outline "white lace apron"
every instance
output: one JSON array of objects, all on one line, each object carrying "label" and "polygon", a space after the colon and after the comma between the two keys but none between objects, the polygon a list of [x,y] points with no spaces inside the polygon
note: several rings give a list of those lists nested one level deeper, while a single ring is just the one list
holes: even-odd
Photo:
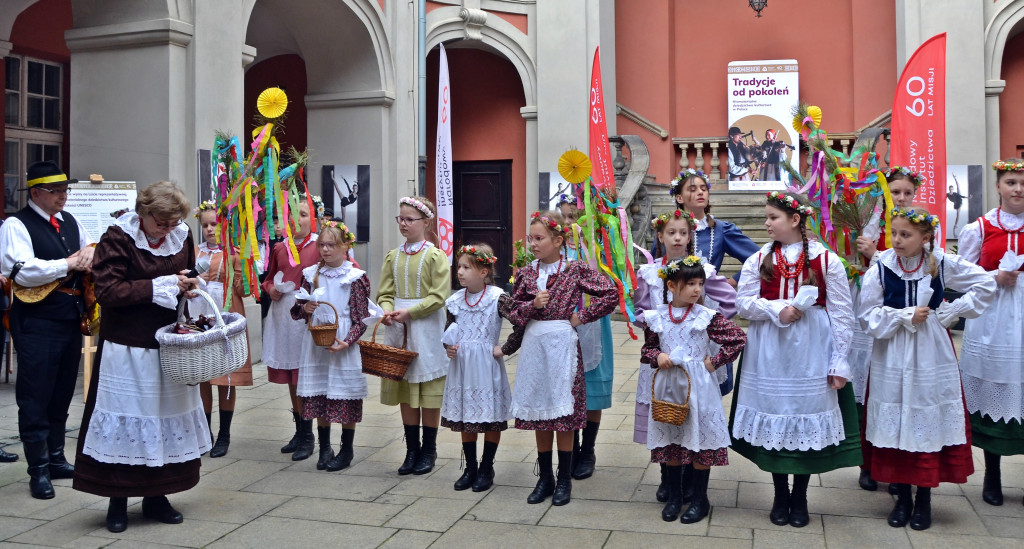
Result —
[{"label": "white lace apron", "polygon": [[[444,332],[446,317],[445,310],[441,308],[428,316],[417,320],[411,320],[410,333],[406,349],[418,352],[419,356],[411,363],[405,377],[407,382],[420,383],[446,376],[449,361],[441,341]],[[387,345],[401,348],[405,326],[401,324],[395,323],[386,329],[384,341]],[[423,299],[409,299],[395,297],[394,310],[408,309],[420,303]]]},{"label": "white lace apron", "polygon": [[575,408],[572,389],[577,370],[578,360],[577,350],[578,340],[577,334],[568,320],[554,320],[546,321],[532,320],[527,324],[520,353],[512,403],[512,413],[515,418],[530,421],[555,419],[571,414]]}]

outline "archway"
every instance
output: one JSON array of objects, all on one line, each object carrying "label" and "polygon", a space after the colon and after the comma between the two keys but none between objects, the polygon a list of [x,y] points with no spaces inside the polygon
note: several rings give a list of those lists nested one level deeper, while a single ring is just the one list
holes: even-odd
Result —
[{"label": "archway", "polygon": [[[1020,32],[1007,40],[1002,61],[1002,78],[1005,82],[999,114],[1000,141],[999,158],[1015,157],[1020,158],[1024,153],[1024,125],[1019,121],[1024,120],[1024,64],[1024,32]],[[1020,24],[1019,30],[1024,30],[1024,24]]]}]

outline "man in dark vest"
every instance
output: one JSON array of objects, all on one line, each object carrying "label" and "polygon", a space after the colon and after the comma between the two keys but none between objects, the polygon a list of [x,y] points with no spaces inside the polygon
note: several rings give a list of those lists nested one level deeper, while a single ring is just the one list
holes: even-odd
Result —
[{"label": "man in dark vest", "polygon": [[33,302],[23,301],[16,296],[10,309],[10,330],[17,357],[16,401],[18,405],[19,432],[28,465],[31,496],[40,499],[54,498],[52,479],[72,478],[74,469],[65,459],[64,450],[68,410],[75,390],[82,345],[82,337],[79,327],[84,305],[82,294],[82,275],[91,268],[93,253],[87,233],[78,221],[64,210],[70,181],[54,162],[35,162],[28,170],[27,183],[29,198],[27,206],[10,217],[0,228],[0,272],[21,287],[40,288],[56,281],[56,286],[43,299]]}]

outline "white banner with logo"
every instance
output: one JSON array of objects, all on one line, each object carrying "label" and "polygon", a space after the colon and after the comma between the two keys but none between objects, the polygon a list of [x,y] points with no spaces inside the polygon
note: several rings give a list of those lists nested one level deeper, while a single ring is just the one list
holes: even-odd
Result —
[{"label": "white banner with logo", "polygon": [[782,166],[782,161],[786,160],[799,171],[799,135],[792,125],[792,111],[799,101],[797,60],[736,61],[729,63],[727,73],[728,85],[728,177],[730,190],[783,190],[789,185],[789,175]]},{"label": "white banner with logo", "polygon": [[453,182],[451,132],[451,112],[448,64],[444,47],[440,45],[440,55],[435,168],[435,181],[437,216],[437,224],[440,249],[447,255],[450,264],[452,260],[454,232],[453,219]]}]

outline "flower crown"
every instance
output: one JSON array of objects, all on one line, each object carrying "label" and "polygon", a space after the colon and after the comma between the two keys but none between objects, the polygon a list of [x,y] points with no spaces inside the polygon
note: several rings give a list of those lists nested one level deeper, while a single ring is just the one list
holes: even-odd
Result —
[{"label": "flower crown", "polygon": [[997,171],[1007,171],[1024,172],[1024,162],[1008,162],[1001,160],[992,163],[992,168]]},{"label": "flower crown", "polygon": [[703,266],[703,259],[699,256],[691,255],[684,258],[681,258],[668,263],[659,269],[658,274],[661,279],[666,280],[672,275],[679,271],[682,266],[690,267]]},{"label": "flower crown", "polygon": [[777,191],[771,191],[765,194],[769,203],[774,203],[788,209],[793,210],[806,217],[813,215],[813,208],[802,204],[793,197]]},{"label": "flower crown", "polygon": [[466,246],[464,245],[459,248],[457,256],[468,255],[472,256],[474,260],[483,265],[488,266],[495,264],[497,260],[497,257],[490,253],[480,250],[473,246]]},{"label": "flower crown", "polygon": [[322,233],[325,228],[332,228],[339,229],[343,236],[343,242],[349,244],[354,243],[356,239],[355,235],[349,231],[348,227],[343,223],[335,220],[325,220],[320,222],[320,229]]},{"label": "flower crown", "polygon": [[428,219],[434,219],[434,214],[423,202],[411,197],[402,197],[399,202],[400,205],[407,205],[414,208],[424,215]]},{"label": "flower crown", "polygon": [[924,212],[911,209],[894,208],[891,212],[892,217],[903,217],[912,223],[917,224],[926,223],[933,228],[937,228],[940,222],[937,216]]},{"label": "flower crown", "polygon": [[681,184],[691,177],[700,177],[706,184],[710,184],[707,175],[702,171],[689,168],[679,172],[678,176],[671,181],[669,193],[673,195],[679,192]]},{"label": "flower crown", "polygon": [[547,217],[541,215],[540,211],[532,213],[531,218],[533,220],[538,220],[550,229],[564,235],[568,235],[571,231],[570,227],[559,224]]},{"label": "flower crown", "polygon": [[677,219],[684,219],[688,221],[688,224],[691,231],[695,230],[697,226],[697,223],[691,212],[677,209],[671,214],[665,213],[653,218],[651,222],[651,226],[655,231],[659,231],[672,220]]},{"label": "flower crown", "polygon": [[325,212],[325,208],[324,203],[321,197],[317,195],[311,195],[309,197],[313,204],[315,211],[315,217],[319,219],[324,216]]},{"label": "flower crown", "polygon": [[576,206],[576,200],[574,196],[564,193],[559,195],[556,203],[556,207],[560,206],[563,204],[568,204],[572,206]]},{"label": "flower crown", "polygon": [[916,188],[922,185],[924,181],[924,179],[921,174],[907,167],[899,166],[890,166],[884,173],[887,180],[891,179],[894,175],[899,174],[905,176],[913,183]]},{"label": "flower crown", "polygon": [[193,213],[194,217],[199,218],[202,213],[208,211],[216,211],[217,207],[213,201],[206,200],[208,201],[202,201],[198,206],[193,209]]}]

